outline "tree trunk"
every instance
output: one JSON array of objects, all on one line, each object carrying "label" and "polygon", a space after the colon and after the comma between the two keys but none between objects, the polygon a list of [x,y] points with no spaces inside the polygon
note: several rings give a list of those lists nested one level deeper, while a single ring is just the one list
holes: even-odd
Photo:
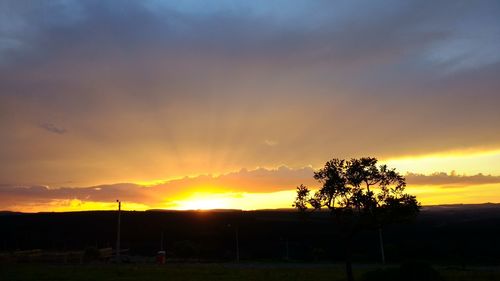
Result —
[{"label": "tree trunk", "polygon": [[354,281],[354,278],[352,268],[352,261],[350,260],[346,260],[346,270],[347,280],[350,281]]},{"label": "tree trunk", "polygon": [[350,235],[348,234],[346,238],[345,258],[346,264],[346,270],[347,280],[350,281],[354,281],[354,279],[352,267],[352,235]]}]

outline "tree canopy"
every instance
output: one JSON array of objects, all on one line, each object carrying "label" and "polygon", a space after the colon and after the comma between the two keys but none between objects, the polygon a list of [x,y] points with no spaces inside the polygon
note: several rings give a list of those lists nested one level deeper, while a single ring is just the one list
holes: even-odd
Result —
[{"label": "tree canopy", "polygon": [[325,208],[336,214],[338,219],[356,216],[357,222],[374,223],[378,225],[391,221],[408,219],[417,214],[421,206],[415,196],[405,193],[406,182],[404,177],[393,169],[388,168],[387,165],[377,165],[377,158],[365,157],[357,159],[346,160],[342,159],[333,159],[327,162],[324,167],[314,173],[314,178],[323,185],[313,194],[309,188],[303,185],[297,186],[297,196],[293,205],[301,211],[314,210]]}]

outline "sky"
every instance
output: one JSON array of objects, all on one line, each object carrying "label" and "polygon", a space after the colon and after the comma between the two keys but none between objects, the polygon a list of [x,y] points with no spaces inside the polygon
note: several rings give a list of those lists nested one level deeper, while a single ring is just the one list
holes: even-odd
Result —
[{"label": "sky", "polygon": [[222,208],[250,209],[291,207],[296,186],[302,183],[318,188],[312,173],[331,158],[375,157],[407,176],[408,188],[424,205],[441,204],[500,202],[500,1],[314,1],[300,0],[215,1],[96,1],[39,1],[5,0],[0,3],[0,210],[27,211],[69,211],[116,208],[116,198],[124,201],[123,208],[139,210],[156,208],[189,209]]}]

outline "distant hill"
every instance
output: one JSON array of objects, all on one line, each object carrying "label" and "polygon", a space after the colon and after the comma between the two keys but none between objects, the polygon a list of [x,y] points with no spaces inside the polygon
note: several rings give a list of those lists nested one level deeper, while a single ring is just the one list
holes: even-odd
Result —
[{"label": "distant hill", "polygon": [[0,211],[0,216],[7,215],[15,215],[24,214],[20,212],[6,211]]}]

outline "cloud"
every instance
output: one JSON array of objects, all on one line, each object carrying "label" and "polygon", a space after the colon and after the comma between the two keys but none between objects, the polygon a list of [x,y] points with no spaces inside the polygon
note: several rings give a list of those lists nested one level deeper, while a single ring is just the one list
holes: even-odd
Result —
[{"label": "cloud", "polygon": [[74,200],[96,202],[114,202],[116,199],[156,207],[166,206],[185,196],[198,192],[236,193],[263,193],[292,190],[300,183],[314,184],[312,177],[313,169],[308,167],[297,169],[293,169],[283,166],[276,169],[267,169],[261,168],[254,170],[243,169],[239,171],[218,176],[205,175],[172,180],[159,184],[145,187],[137,184],[123,183],[85,187],[71,187],[49,188],[45,186],[30,186],[0,185],[0,205],[4,207],[28,205],[33,203],[48,204],[55,200]]},{"label": "cloud", "polygon": [[274,146],[278,145],[278,142],[274,140],[270,140],[266,139],[264,142],[264,144],[271,147]]},{"label": "cloud", "polygon": [[[499,50],[500,8],[497,1],[451,3],[447,1],[428,3],[422,1],[358,3],[350,1],[257,1],[225,2],[215,5],[194,1],[161,3],[157,1],[91,1],[56,1],[33,3],[21,1],[0,1],[0,131],[9,131],[0,138],[0,159],[0,182],[62,183],[68,180],[87,187],[102,182],[125,182],[143,179],[170,178],[188,175],[227,173],[240,167],[274,167],[283,163],[290,166],[320,165],[328,158],[373,155],[381,158],[432,153],[467,148],[499,148],[500,131],[495,129],[499,122],[500,59],[493,50]],[[57,139],[33,126],[39,120],[63,120],[71,125],[71,133]],[[59,135],[66,129],[50,123],[41,127]],[[272,146],[274,140],[279,140],[279,145]]]},{"label": "cloud", "polygon": [[43,123],[39,125],[40,127],[41,128],[46,130],[52,133],[59,134],[64,134],[68,131],[65,128],[59,127],[51,123]]},{"label": "cloud", "polygon": [[[62,210],[66,207],[75,207],[70,210],[77,210],[77,206],[73,206],[67,202],[73,202],[87,203],[85,209],[114,207],[113,203],[117,199],[127,202],[128,206],[137,206],[141,209],[175,207],[177,202],[190,198],[196,198],[196,194],[210,194],[215,198],[229,197],[233,198],[241,197],[245,194],[270,194],[287,191],[293,192],[300,183],[315,188],[319,187],[319,183],[312,178],[314,170],[310,167],[298,168],[281,167],[274,169],[259,168],[253,170],[241,169],[240,171],[224,174],[218,176],[204,175],[171,180],[158,184],[146,186],[129,183],[122,183],[84,187],[70,187],[50,188],[46,186],[36,186],[0,185],[0,205],[3,209],[18,210]],[[438,189],[452,187],[479,188],[478,186],[500,184],[500,176],[495,176],[479,174],[471,176],[441,173],[436,173],[428,175],[408,173],[406,177],[409,190],[418,191],[421,186],[434,186]],[[65,204],[56,207],[58,201]],[[423,195],[425,200],[429,200],[428,195]],[[280,207],[289,207],[287,204]]]},{"label": "cloud", "polygon": [[453,172],[449,174],[442,172],[427,175],[421,174],[409,173],[405,176],[407,181],[408,185],[436,185],[445,187],[448,186],[468,186],[488,184],[500,184],[500,176],[497,176],[478,174],[470,176],[462,175],[458,175]]}]

